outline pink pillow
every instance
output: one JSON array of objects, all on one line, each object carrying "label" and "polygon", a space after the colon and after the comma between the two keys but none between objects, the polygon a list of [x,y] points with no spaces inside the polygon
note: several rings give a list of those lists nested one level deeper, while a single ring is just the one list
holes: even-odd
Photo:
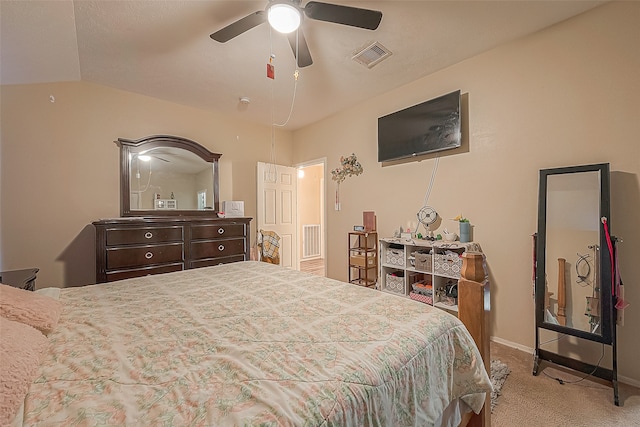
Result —
[{"label": "pink pillow", "polygon": [[38,372],[42,357],[48,346],[48,340],[42,333],[27,325],[0,317],[0,334],[2,338],[0,342],[0,425],[8,425],[15,417],[24,400],[27,393]]},{"label": "pink pillow", "polygon": [[60,302],[50,297],[21,289],[2,284],[0,284],[0,316],[29,325],[39,330],[44,333],[50,332],[57,324],[63,307]]}]

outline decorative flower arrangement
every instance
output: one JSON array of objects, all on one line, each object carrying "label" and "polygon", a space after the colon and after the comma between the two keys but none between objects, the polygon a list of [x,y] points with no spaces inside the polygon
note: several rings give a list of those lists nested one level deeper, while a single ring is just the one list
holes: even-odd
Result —
[{"label": "decorative flower arrangement", "polygon": [[464,217],[461,214],[452,219],[455,221],[462,222],[460,223],[464,222],[468,223],[469,221],[468,219]]},{"label": "decorative flower arrangement", "polygon": [[358,161],[357,157],[353,152],[350,156],[346,157],[341,156],[340,161],[341,167],[335,169],[331,171],[332,179],[339,184],[347,178],[345,177],[355,176],[360,175],[363,171],[362,165]]},{"label": "decorative flower arrangement", "polygon": [[453,220],[458,221],[459,225],[460,236],[460,243],[466,243],[470,242],[471,236],[470,238],[471,232],[471,226],[469,220],[461,215],[456,216]]}]

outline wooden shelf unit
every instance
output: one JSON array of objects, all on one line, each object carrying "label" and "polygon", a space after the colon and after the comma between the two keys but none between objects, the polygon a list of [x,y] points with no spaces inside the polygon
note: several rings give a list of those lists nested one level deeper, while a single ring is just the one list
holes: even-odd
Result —
[{"label": "wooden shelf unit", "polygon": [[376,232],[355,232],[349,232],[348,240],[349,248],[349,282],[366,287],[376,287],[378,278],[378,236]]}]

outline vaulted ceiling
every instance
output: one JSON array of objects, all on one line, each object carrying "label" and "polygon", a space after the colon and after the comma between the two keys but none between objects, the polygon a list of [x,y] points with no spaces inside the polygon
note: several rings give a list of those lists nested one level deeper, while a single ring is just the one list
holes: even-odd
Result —
[{"label": "vaulted ceiling", "polygon": [[[3,85],[83,80],[203,109],[216,111],[259,123],[285,123],[293,106],[286,129],[296,129],[502,44],[552,25],[604,3],[600,1],[349,1],[337,0],[332,3],[377,10],[383,13],[382,23],[375,31],[308,19],[303,20],[302,26],[313,60],[312,66],[301,68],[297,84],[293,76],[296,68],[293,52],[285,36],[273,31],[266,22],[225,43],[213,41],[210,34],[247,15],[264,9],[269,1],[90,1],[86,0],[30,1],[1,0],[0,5],[0,80]],[[393,54],[370,69],[353,59],[354,55],[377,41]],[[275,79],[266,78],[266,65],[271,58],[275,68]],[[239,101],[243,96],[251,99],[248,104]]]}]

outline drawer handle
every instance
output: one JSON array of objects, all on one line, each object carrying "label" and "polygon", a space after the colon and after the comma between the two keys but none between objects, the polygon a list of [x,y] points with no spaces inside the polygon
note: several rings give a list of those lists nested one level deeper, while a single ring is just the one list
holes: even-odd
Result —
[{"label": "drawer handle", "polygon": [[220,235],[224,234],[225,230],[224,228],[220,228],[219,227],[218,232]]},{"label": "drawer handle", "polygon": [[224,245],[222,245],[222,244],[218,246],[219,251],[224,251],[225,248]]},{"label": "drawer handle", "polygon": [[149,232],[146,232],[144,236],[145,238],[149,239],[153,237],[153,233]]},{"label": "drawer handle", "polygon": [[145,258],[147,259],[151,259],[153,257],[153,253],[152,252],[149,252],[145,253]]}]

